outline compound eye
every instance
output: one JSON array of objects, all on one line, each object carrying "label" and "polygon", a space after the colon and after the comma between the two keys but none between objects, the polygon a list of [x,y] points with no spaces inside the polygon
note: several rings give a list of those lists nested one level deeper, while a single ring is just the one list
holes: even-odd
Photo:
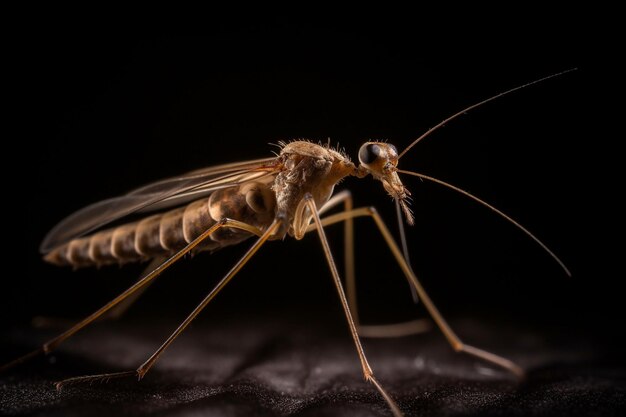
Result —
[{"label": "compound eye", "polygon": [[381,157],[382,150],[380,146],[376,144],[372,143],[367,143],[362,145],[359,151],[358,155],[360,163],[364,165],[368,165],[376,160]]}]

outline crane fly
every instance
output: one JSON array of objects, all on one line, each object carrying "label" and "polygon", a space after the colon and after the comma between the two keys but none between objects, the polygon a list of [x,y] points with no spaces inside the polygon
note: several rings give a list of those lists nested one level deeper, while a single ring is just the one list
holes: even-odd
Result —
[{"label": "crane fly", "polygon": [[[413,224],[413,215],[409,206],[410,194],[399,175],[409,175],[444,186],[479,203],[513,224],[536,242],[570,275],[564,263],[536,237],[512,218],[479,198],[451,184],[424,174],[400,169],[398,163],[415,145],[448,122],[477,107],[518,90],[571,71],[569,70],[516,87],[468,107],[437,124],[400,152],[389,142],[368,141],[361,146],[356,164],[342,151],[331,146],[300,140],[280,144],[280,152],[274,157],[214,166],[146,185],[121,196],[95,203],[69,216],[52,229],[42,242],[41,251],[46,261],[61,266],[84,267],[152,260],[151,266],[137,282],[110,302],[63,333],[46,342],[39,348],[3,366],[2,371],[40,354],[46,354],[93,321],[120,308],[139,294],[159,275],[186,254],[216,250],[256,237],[253,245],[157,350],[135,370],[70,378],[56,383],[57,390],[67,385],[132,376],[142,379],[165,350],[267,241],[282,240],[288,235],[300,241],[308,232],[317,232],[356,348],[365,379],[373,384],[395,416],[402,416],[399,406],[375,377],[361,344],[360,334],[375,333],[371,328],[380,326],[361,326],[357,317],[354,264],[353,219],[360,217],[371,218],[416,295],[455,351],[468,354],[501,367],[518,376],[523,376],[523,370],[512,361],[463,342],[439,312],[414,273],[408,261],[408,253],[402,226],[400,247],[374,207],[354,208],[348,190],[333,195],[335,184],[347,177],[363,178],[370,175],[380,183],[396,203],[399,223]],[[347,294],[344,288],[324,231],[325,226],[344,222]],[[109,224],[137,213],[146,215],[142,219],[113,227]],[[387,336],[397,335],[397,328],[383,326],[378,333]],[[331,209],[343,205],[343,210],[333,214],[326,213]]]}]

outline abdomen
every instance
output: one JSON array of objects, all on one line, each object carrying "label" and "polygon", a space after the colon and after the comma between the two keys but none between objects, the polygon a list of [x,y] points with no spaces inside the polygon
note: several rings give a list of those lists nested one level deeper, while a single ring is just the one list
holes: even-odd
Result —
[{"label": "abdomen", "polygon": [[[244,222],[263,230],[269,226],[274,217],[275,207],[275,196],[267,184],[259,183],[246,183],[239,186],[215,191],[208,197],[192,202],[185,206],[147,217],[141,220],[97,232],[91,235],[72,240],[54,249],[44,256],[45,261],[61,266],[84,267],[126,263],[151,259],[157,256],[167,256],[173,254],[183,248],[220,220],[226,217]],[[212,251],[241,242],[252,235],[242,230],[225,227],[210,235],[195,251],[207,250]]]}]

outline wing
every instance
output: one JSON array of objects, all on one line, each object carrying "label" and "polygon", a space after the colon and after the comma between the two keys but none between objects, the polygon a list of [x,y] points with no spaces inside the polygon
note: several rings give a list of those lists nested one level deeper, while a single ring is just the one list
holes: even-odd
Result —
[{"label": "wing", "polygon": [[41,253],[46,253],[58,246],[102,227],[114,221],[136,212],[144,212],[164,209],[170,207],[181,205],[189,201],[207,196],[215,190],[232,186],[256,179],[272,180],[278,170],[276,158],[267,158],[250,161],[221,165],[195,171],[179,177],[175,177],[155,182],[134,190],[125,195],[104,200],[90,205],[70,215],[55,226],[45,237],[40,247]]}]

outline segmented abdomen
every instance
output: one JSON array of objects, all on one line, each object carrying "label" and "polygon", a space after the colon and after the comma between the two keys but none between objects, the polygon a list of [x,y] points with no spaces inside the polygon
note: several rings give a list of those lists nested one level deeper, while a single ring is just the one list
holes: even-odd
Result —
[{"label": "segmented abdomen", "polygon": [[[192,202],[186,206],[150,216],[141,220],[98,232],[92,235],[75,239],[54,249],[43,257],[47,262],[62,266],[67,265],[78,267],[97,266],[118,263],[125,263],[149,259],[157,256],[170,255],[181,249],[211,227],[218,221],[226,217],[244,222],[263,230],[269,226],[274,217],[275,205],[275,196],[267,184],[253,182],[216,191],[208,197]],[[194,252],[205,250],[213,251],[223,247],[236,244],[248,238],[251,234],[242,230],[224,227],[212,234],[197,247]]]}]

